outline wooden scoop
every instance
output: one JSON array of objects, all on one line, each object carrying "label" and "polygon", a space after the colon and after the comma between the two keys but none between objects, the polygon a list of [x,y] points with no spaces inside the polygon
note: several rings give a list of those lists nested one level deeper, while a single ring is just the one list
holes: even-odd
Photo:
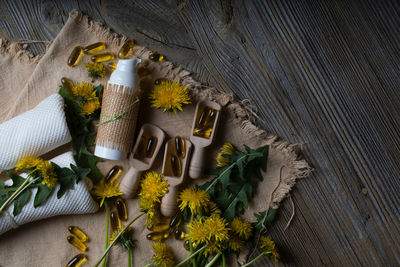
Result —
[{"label": "wooden scoop", "polygon": [[[133,152],[130,157],[130,164],[131,166],[123,178],[120,185],[120,191],[124,194],[126,198],[131,198],[135,195],[139,185],[139,178],[141,172],[150,169],[154,162],[160,149],[163,144],[165,137],[165,133],[158,127],[152,124],[144,124],[141,128],[136,142],[134,147]],[[150,141],[150,136],[154,140]],[[152,145],[148,143],[153,142]]]},{"label": "wooden scoop", "polygon": [[[181,138],[184,147],[181,146],[181,153],[177,153],[176,144],[177,144],[176,137],[167,142],[165,149],[162,171],[164,175],[164,179],[168,182],[169,186],[168,189],[168,193],[162,198],[160,210],[162,215],[166,217],[170,217],[174,215],[178,209],[177,204],[177,189],[179,185],[183,182],[186,175],[190,159],[190,155],[192,147],[191,142],[185,139]],[[180,164],[180,171],[176,171],[176,164]],[[172,158],[174,156],[179,162],[175,161],[175,169]]]},{"label": "wooden scoop", "polygon": [[190,164],[189,171],[189,176],[194,179],[200,178],[202,176],[204,167],[204,158],[205,148],[213,143],[216,133],[216,129],[219,121],[221,110],[221,106],[215,102],[206,100],[197,103],[195,111],[195,117],[194,117],[190,139],[194,146],[194,150]]}]

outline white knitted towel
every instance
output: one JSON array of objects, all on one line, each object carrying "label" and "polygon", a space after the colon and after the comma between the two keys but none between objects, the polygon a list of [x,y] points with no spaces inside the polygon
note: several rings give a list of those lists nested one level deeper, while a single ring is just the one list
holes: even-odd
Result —
[{"label": "white knitted towel", "polygon": [[64,110],[64,102],[62,97],[58,94],[52,94],[40,103],[34,108],[12,119],[0,124],[0,172],[15,167],[18,161],[25,156],[38,156],[48,152],[58,147],[71,141],[71,138],[66,121]]},{"label": "white knitted towel", "polygon": [[[13,212],[14,205],[12,203],[0,216],[0,235],[9,230],[17,227],[23,224],[34,221],[54,216],[61,215],[92,213],[96,212],[99,208],[98,204],[93,200],[88,191],[88,184],[83,181],[76,184],[74,190],[68,190],[59,200],[56,193],[59,188],[59,184],[55,189],[45,203],[36,208],[33,207],[34,197],[37,191],[37,188],[31,189],[31,196],[29,201],[18,215],[14,217]],[[76,164],[73,158],[72,152],[67,152],[52,159],[51,161],[57,164],[61,167],[68,167],[72,164]],[[11,180],[7,180],[5,183],[10,186]],[[25,178],[26,174],[20,175]]]}]

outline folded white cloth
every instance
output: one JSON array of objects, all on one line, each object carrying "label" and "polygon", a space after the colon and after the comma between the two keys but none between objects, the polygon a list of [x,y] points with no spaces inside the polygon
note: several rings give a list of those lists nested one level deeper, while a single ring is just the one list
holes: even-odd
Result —
[{"label": "folded white cloth", "polygon": [[48,152],[58,147],[71,141],[71,136],[68,129],[65,116],[63,98],[58,94],[53,94],[45,99],[34,108],[12,119],[0,124],[0,172],[15,167],[18,161],[25,156],[38,156]]},{"label": "folded white cloth", "polygon": [[[31,196],[29,201],[18,215],[14,217],[13,212],[14,205],[12,203],[0,216],[0,235],[9,230],[17,227],[23,224],[34,221],[54,216],[61,215],[77,214],[92,213],[96,212],[99,208],[98,204],[94,201],[88,191],[89,183],[82,181],[76,184],[74,190],[69,190],[59,199],[57,199],[57,192],[59,188],[59,184],[55,189],[45,203],[36,208],[33,207],[34,197],[38,189],[36,188],[31,189]],[[72,164],[76,164],[73,158],[72,152],[68,152],[49,160],[57,164],[61,167],[68,167]],[[7,180],[5,183],[9,185],[11,184],[11,180]],[[25,178],[27,174],[20,175]]]}]

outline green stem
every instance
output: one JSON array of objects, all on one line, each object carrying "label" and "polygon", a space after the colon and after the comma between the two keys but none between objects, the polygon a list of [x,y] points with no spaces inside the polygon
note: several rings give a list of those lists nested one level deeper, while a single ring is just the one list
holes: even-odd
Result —
[{"label": "green stem", "polygon": [[[106,250],[109,244],[109,206],[107,201],[105,201],[106,219],[106,228],[105,243],[104,250]],[[102,267],[105,267],[107,262],[107,254],[104,258],[103,262]]]},{"label": "green stem", "polygon": [[225,254],[222,254],[222,267],[226,267],[226,258]]},{"label": "green stem", "polygon": [[18,188],[3,204],[0,208],[0,215],[4,210],[12,201],[13,201],[27,188],[32,184],[38,180],[40,178],[36,178],[30,181],[30,176],[28,176],[25,180]]},{"label": "green stem", "polygon": [[107,254],[113,245],[117,242],[119,238],[129,227],[132,224],[138,219],[142,216],[146,214],[143,212],[130,221],[117,235],[111,243],[104,252],[99,260],[96,262],[95,267],[97,267],[103,259]]},{"label": "green stem", "polygon": [[249,262],[241,266],[241,267],[245,267],[249,266],[254,263],[261,258],[264,254],[265,253],[262,253],[260,254],[255,258]]},{"label": "green stem", "polygon": [[222,254],[218,254],[204,267],[211,267],[213,264],[214,266],[214,264],[218,259],[221,255]]},{"label": "green stem", "polygon": [[206,245],[205,245],[194,253],[193,254],[189,254],[187,258],[186,258],[182,261],[176,265],[174,266],[177,267],[182,266],[188,261],[195,256],[203,251],[204,251],[204,249],[208,246]]},{"label": "green stem", "polygon": [[252,154],[246,154],[244,155],[243,156],[239,158],[234,162],[220,174],[219,173],[218,177],[212,181],[212,183],[204,190],[207,192],[216,184],[219,179],[217,178],[219,177],[223,176],[226,172],[233,168],[236,164],[236,162],[237,162],[250,155]]},{"label": "green stem", "polygon": [[132,250],[131,252],[131,247],[128,247],[128,267],[131,267],[131,254]]}]

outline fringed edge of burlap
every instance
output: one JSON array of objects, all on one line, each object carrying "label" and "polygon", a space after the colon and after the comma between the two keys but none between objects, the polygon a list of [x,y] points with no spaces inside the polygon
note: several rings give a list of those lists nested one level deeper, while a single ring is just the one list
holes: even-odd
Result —
[{"label": "fringed edge of burlap", "polygon": [[16,59],[20,62],[24,64],[37,64],[40,60],[42,56],[42,55],[35,56],[27,50],[28,45],[27,43],[23,44],[18,42],[19,41],[11,41],[1,38],[0,39],[0,54],[4,55],[8,55]]}]

